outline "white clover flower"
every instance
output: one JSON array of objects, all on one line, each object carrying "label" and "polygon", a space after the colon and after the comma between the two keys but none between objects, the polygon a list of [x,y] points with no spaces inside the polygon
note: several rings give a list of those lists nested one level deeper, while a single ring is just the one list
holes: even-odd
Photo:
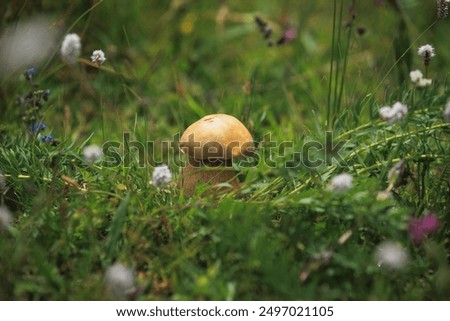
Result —
[{"label": "white clover flower", "polygon": [[393,110],[397,119],[397,120],[401,120],[408,112],[408,110],[407,105],[403,104],[400,102],[396,102],[392,107]]},{"label": "white clover flower", "polygon": [[450,100],[449,100],[446,105],[444,110],[443,117],[445,122],[450,123]]},{"label": "white clover flower", "polygon": [[90,145],[84,148],[83,151],[83,155],[86,162],[93,163],[99,160],[102,156],[102,150],[99,146],[94,144],[95,145]]},{"label": "white clover flower", "polygon": [[432,81],[433,80],[424,78],[424,77],[421,71],[419,70],[413,70],[415,71],[411,71],[409,75],[412,82],[418,87],[424,87],[428,86],[432,84]]},{"label": "white clover flower", "polygon": [[164,187],[170,182],[172,178],[172,174],[169,169],[167,165],[161,165],[154,168],[151,184],[159,188],[163,188]]},{"label": "white clover flower", "polygon": [[342,173],[332,178],[329,188],[335,191],[343,191],[348,189],[352,187],[352,184],[353,178],[350,174],[346,173]]},{"label": "white clover flower", "polygon": [[424,58],[431,58],[435,56],[435,51],[434,47],[429,44],[427,44],[420,47],[419,47],[418,51],[418,55],[422,56]]},{"label": "white clover flower", "polygon": [[385,120],[390,124],[392,124],[399,121],[407,115],[408,109],[406,105],[401,103],[402,102],[396,102],[392,107],[386,106],[380,108],[379,113],[380,117],[384,120]]},{"label": "white clover flower", "polygon": [[432,84],[432,79],[421,78],[416,84],[418,87],[426,87]]},{"label": "white clover flower", "polygon": [[397,270],[401,269],[405,267],[408,261],[408,256],[406,251],[395,243],[391,241],[386,241],[379,244],[376,249],[375,256],[377,263],[378,267],[385,267]]},{"label": "white clover flower", "polygon": [[97,63],[99,65],[103,64],[106,60],[106,58],[104,52],[101,50],[94,50],[91,57],[92,62]]},{"label": "white clover flower", "polygon": [[65,61],[69,64],[74,64],[76,63],[81,51],[81,41],[80,37],[76,34],[74,33],[70,33],[72,34],[67,34],[64,39],[61,46],[61,55],[64,61]]},{"label": "white clover flower", "polygon": [[4,229],[6,229],[10,226],[12,219],[10,211],[6,207],[2,206],[0,206],[0,231]]},{"label": "white clover flower", "polygon": [[422,73],[420,70],[413,70],[415,71],[411,71],[409,75],[410,75],[410,78],[413,83],[417,83],[419,80],[423,78],[423,74]]},{"label": "white clover flower", "polygon": [[131,294],[134,289],[135,277],[133,270],[124,266],[123,264],[119,263],[115,263],[106,270],[105,275],[105,282],[106,288],[109,293],[113,298],[120,299],[126,299],[130,293]]},{"label": "white clover flower", "polygon": [[384,120],[388,120],[392,118],[393,118],[394,114],[392,108],[389,106],[384,106],[380,108],[379,113],[380,117]]}]

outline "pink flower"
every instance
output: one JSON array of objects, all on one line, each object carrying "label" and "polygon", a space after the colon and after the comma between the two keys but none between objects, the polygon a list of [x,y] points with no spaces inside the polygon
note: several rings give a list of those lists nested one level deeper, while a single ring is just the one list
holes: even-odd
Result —
[{"label": "pink flower", "polygon": [[297,31],[296,29],[291,27],[291,28],[288,29],[284,31],[283,36],[283,38],[285,42],[289,42],[293,41],[296,37],[297,35]]},{"label": "pink flower", "polygon": [[409,230],[412,240],[416,243],[420,243],[429,235],[436,231],[440,227],[440,222],[438,218],[434,213],[430,212],[427,216],[420,218],[414,218],[410,220],[409,226]]}]

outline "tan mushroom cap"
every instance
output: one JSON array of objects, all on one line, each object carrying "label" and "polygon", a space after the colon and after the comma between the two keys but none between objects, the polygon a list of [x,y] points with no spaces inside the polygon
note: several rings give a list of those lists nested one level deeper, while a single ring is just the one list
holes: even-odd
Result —
[{"label": "tan mushroom cap", "polygon": [[225,114],[213,114],[205,116],[188,127],[180,138],[180,145],[181,151],[190,157],[198,160],[211,159],[225,159],[240,158],[253,155],[254,147],[252,136],[248,130],[239,120],[232,116]]}]

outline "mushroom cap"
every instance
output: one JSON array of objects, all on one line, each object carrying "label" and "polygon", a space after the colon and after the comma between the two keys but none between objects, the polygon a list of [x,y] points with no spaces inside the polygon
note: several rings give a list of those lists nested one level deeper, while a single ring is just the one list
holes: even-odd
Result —
[{"label": "mushroom cap", "polygon": [[254,147],[252,136],[248,130],[239,120],[232,116],[225,114],[212,114],[204,117],[190,125],[185,131],[181,137],[179,142],[181,151],[196,160],[215,159],[224,159],[241,158],[253,155]]}]

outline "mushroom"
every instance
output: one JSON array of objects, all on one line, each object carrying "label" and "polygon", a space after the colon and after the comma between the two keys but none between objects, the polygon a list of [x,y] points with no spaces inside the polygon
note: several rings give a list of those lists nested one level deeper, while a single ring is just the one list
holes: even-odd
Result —
[{"label": "mushroom", "polygon": [[234,188],[238,188],[238,182],[235,176],[236,173],[232,166],[232,159],[248,157],[253,155],[254,149],[253,139],[247,128],[235,117],[225,114],[213,114],[204,117],[194,123],[187,128],[181,137],[179,143],[181,151],[188,156],[188,160],[185,166],[181,170],[179,186],[184,189],[185,194],[189,196],[193,195],[197,182],[202,182],[214,185],[227,182]]}]

